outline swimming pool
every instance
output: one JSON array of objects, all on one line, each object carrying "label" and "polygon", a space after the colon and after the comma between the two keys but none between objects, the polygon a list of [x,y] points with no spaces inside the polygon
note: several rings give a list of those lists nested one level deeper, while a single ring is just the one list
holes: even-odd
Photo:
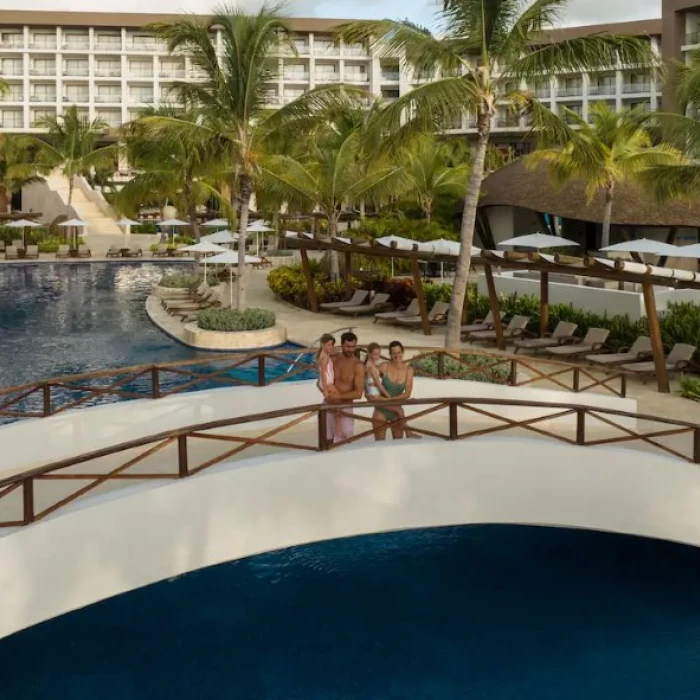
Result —
[{"label": "swimming pool", "polygon": [[[164,273],[182,269],[181,265],[145,263],[105,263],[7,265],[0,267],[0,328],[3,332],[0,347],[0,386],[12,386],[53,377],[135,365],[212,357],[212,353],[198,352],[175,341],[152,324],[145,311],[145,300],[153,286]],[[285,372],[289,364],[271,362],[267,373],[271,377]],[[251,365],[234,370],[237,376],[254,379],[257,369]],[[184,383],[189,378],[168,376],[165,390],[178,383]],[[115,400],[112,396],[90,401],[94,403]],[[127,388],[135,390],[142,388],[136,381]],[[39,401],[38,395],[26,403]],[[308,377],[299,374],[296,379]]]},{"label": "swimming pool", "polygon": [[369,536],[298,547],[221,565],[141,589],[70,614],[0,641],[0,697],[9,700],[41,700],[51,697],[79,700],[222,700],[556,700],[691,700],[700,685],[700,613],[697,582],[700,575],[700,549],[650,540],[587,531],[509,526],[475,526],[424,530]]}]

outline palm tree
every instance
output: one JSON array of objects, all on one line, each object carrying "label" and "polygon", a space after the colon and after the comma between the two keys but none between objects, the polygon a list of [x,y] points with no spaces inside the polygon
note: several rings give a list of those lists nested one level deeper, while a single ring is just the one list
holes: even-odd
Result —
[{"label": "palm tree", "polygon": [[[260,157],[266,150],[270,133],[293,117],[301,123],[310,117],[322,93],[339,92],[338,87],[318,89],[272,114],[265,108],[270,84],[275,82],[278,62],[274,53],[284,46],[294,53],[293,44],[289,38],[285,21],[275,6],[263,5],[258,14],[249,14],[232,6],[222,5],[206,20],[186,15],[173,21],[153,25],[154,32],[166,41],[169,52],[186,52],[189,56],[193,66],[201,72],[202,79],[193,83],[180,82],[173,84],[173,91],[184,104],[196,106],[201,114],[196,124],[172,117],[149,117],[142,120],[152,133],[158,129],[187,145],[208,143],[212,150],[231,163],[230,186],[237,199],[239,234],[239,269],[237,302],[238,308],[245,308],[245,255],[250,202],[256,180],[260,172]],[[211,27],[218,27],[223,45],[220,55],[212,38]]]},{"label": "palm tree", "polygon": [[388,20],[355,22],[341,28],[341,35],[351,41],[373,42],[380,56],[401,56],[408,68],[421,74],[437,75],[439,79],[419,86],[396,100],[385,109],[381,125],[387,131],[409,133],[411,124],[416,130],[443,129],[468,112],[476,118],[477,137],[466,187],[461,228],[461,246],[453,288],[446,337],[446,347],[457,347],[460,337],[460,322],[466,290],[479,194],[484,172],[484,161],[498,98],[518,109],[525,102],[536,115],[542,111],[518,89],[522,82],[546,78],[559,72],[579,72],[619,65],[653,66],[655,59],[649,43],[631,36],[599,34],[583,37],[565,38],[547,33],[568,4],[566,0],[445,0],[441,12],[442,25],[438,36],[412,23]]},{"label": "palm tree", "polygon": [[414,143],[405,150],[404,165],[406,180],[406,195],[418,203],[423,211],[428,222],[431,221],[433,206],[436,199],[441,196],[464,196],[467,176],[470,167],[468,163],[449,164],[454,154],[449,144],[439,140],[430,134],[419,136]]},{"label": "palm tree", "polygon": [[199,241],[200,232],[197,220],[197,208],[212,198],[217,198],[224,210],[229,209],[229,204],[217,189],[215,184],[230,171],[230,167],[215,157],[204,143],[197,147],[164,136],[161,132],[151,133],[146,120],[151,117],[173,118],[196,124],[200,114],[195,108],[184,109],[168,106],[152,108],[141,113],[140,118],[125,126],[127,156],[130,163],[139,173],[115,195],[115,202],[120,210],[129,215],[135,214],[141,205],[150,201],[162,202],[171,200],[179,211],[185,212],[195,239]]},{"label": "palm tree", "polygon": [[108,128],[106,123],[97,119],[91,121],[81,116],[76,105],[71,105],[60,115],[46,117],[39,121],[38,126],[49,131],[45,139],[33,136],[23,136],[21,143],[25,146],[36,150],[36,164],[41,171],[49,171],[59,167],[69,184],[67,206],[69,217],[76,176],[88,175],[92,169],[116,164],[119,151],[118,143],[97,147],[98,142]]},{"label": "palm tree", "polygon": [[[333,239],[337,234],[339,219],[344,205],[375,196],[379,197],[395,192],[404,174],[401,164],[377,157],[367,159],[364,142],[365,118],[361,111],[353,108],[335,115],[309,133],[306,139],[298,147],[300,155],[275,155],[265,158],[262,163],[263,182],[266,188],[291,202],[295,202],[312,209],[317,205],[328,221],[328,234]],[[331,255],[332,266],[331,275],[335,280],[340,274],[337,253]]]},{"label": "palm tree", "polygon": [[604,192],[605,202],[601,241],[601,248],[610,245],[610,229],[615,190],[617,185],[627,179],[638,179],[641,173],[653,166],[679,164],[682,155],[673,147],[663,144],[653,146],[651,136],[642,123],[644,117],[629,111],[617,112],[602,101],[590,107],[591,123],[587,122],[570,110],[566,110],[565,116],[576,128],[571,130],[564,145],[538,150],[527,157],[530,166],[535,167],[542,163],[547,165],[555,183],[560,184],[571,178],[586,180],[586,194],[590,200],[600,191]]},{"label": "palm tree", "polygon": [[34,155],[31,149],[27,148],[20,136],[7,134],[0,138],[0,202],[4,196],[9,211],[11,205],[12,195],[20,191],[26,185],[43,180],[41,175],[46,173],[40,171],[39,167],[34,160]]}]

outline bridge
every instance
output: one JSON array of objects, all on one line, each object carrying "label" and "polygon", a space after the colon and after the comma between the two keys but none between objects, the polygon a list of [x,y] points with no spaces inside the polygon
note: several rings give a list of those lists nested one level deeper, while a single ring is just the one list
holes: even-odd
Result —
[{"label": "bridge", "polygon": [[4,456],[0,474],[0,637],[103,599],[200,568],[293,545],[377,532],[474,523],[504,523],[576,527],[651,537],[700,545],[700,522],[696,506],[700,492],[700,424],[638,413],[635,400],[607,391],[579,391],[423,377],[416,380],[415,399],[403,402],[409,424],[423,439],[379,444],[372,439],[371,404],[355,404],[356,436],[337,445],[328,443],[325,431],[328,408],[319,404],[315,381],[274,382],[264,387],[243,383],[235,387],[171,393],[158,399],[136,398],[74,411],[53,406],[49,416],[0,426]]}]

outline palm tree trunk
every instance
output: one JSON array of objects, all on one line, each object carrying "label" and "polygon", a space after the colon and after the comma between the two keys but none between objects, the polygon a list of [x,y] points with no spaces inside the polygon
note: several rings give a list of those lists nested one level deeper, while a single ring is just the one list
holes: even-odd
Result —
[{"label": "palm tree trunk", "polygon": [[455,348],[459,346],[461,336],[460,332],[463,306],[466,295],[468,279],[471,261],[471,248],[473,244],[477,208],[484,171],[485,158],[490,134],[490,114],[485,111],[478,115],[478,125],[479,135],[464,200],[464,204],[460,235],[460,250],[457,263],[450,305],[445,342],[445,348]]},{"label": "palm tree trunk", "polygon": [[[338,252],[332,249],[330,258],[331,262],[331,277],[334,282],[340,279],[340,270]],[[337,222],[335,213],[331,213],[328,217],[328,232],[332,242],[337,237]]]},{"label": "palm tree trunk", "polygon": [[602,224],[601,245],[601,249],[610,245],[610,233],[613,199],[613,192],[614,186],[611,182],[605,190],[605,198],[604,215]]},{"label": "palm tree trunk", "polygon": [[[69,181],[68,191],[67,210],[67,215],[70,220],[71,217],[71,212],[72,200],[74,185],[74,178],[71,174],[68,179]],[[77,249],[78,245],[78,234],[76,229],[75,235],[74,248]]]},{"label": "palm tree trunk", "polygon": [[426,199],[424,203],[424,212],[426,217],[426,221],[430,224],[432,215],[432,200]]},{"label": "palm tree trunk", "polygon": [[238,181],[239,207],[240,211],[239,218],[238,265],[237,296],[237,310],[245,310],[246,292],[246,268],[245,263],[247,236],[247,231],[250,201],[252,192],[252,183],[250,177],[246,174],[241,174]]},{"label": "palm tree trunk", "polygon": [[359,214],[360,220],[364,220],[366,216],[366,202],[364,198],[363,197],[360,201],[359,206]]}]

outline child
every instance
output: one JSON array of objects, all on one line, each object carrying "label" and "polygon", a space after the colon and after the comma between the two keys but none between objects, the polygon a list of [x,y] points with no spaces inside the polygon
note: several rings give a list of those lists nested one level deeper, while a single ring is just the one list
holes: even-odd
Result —
[{"label": "child", "polygon": [[[329,334],[324,334],[320,340],[320,347],[317,357],[319,375],[319,379],[317,385],[325,400],[338,395],[338,392],[334,385],[335,380],[334,375],[334,367],[332,358],[335,353],[335,338]],[[340,421],[334,411],[328,414],[333,420],[333,436],[335,442],[342,438]]]},{"label": "child", "polygon": [[381,360],[381,349],[378,343],[370,343],[367,348],[367,354],[365,364],[366,369],[365,382],[365,392],[366,396],[370,401],[376,398],[391,398],[382,384],[382,379],[378,367]]}]

